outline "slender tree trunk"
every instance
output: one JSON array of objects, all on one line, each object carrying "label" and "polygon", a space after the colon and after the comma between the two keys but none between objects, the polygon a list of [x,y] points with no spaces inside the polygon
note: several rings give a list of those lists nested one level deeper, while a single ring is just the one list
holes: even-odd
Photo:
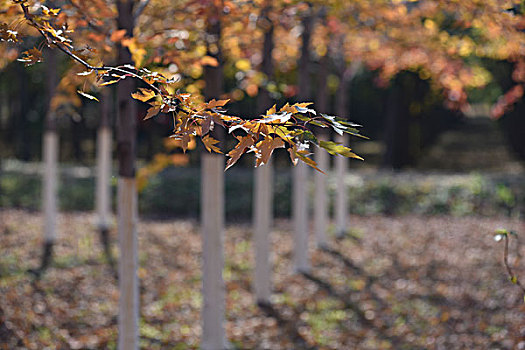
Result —
[{"label": "slender tree trunk", "polygon": [[[137,106],[130,96],[135,89],[135,82],[131,79],[125,79],[117,85],[117,147],[119,168],[118,173],[118,202],[117,206],[118,218],[118,239],[120,255],[119,262],[119,287],[120,293],[118,326],[119,324],[118,350],[131,350],[138,349],[139,345],[138,323],[139,319],[139,284],[137,274],[138,264],[137,219],[137,198],[135,174],[136,130]],[[134,25],[133,13],[134,1],[117,1],[118,18],[117,23],[119,29],[125,29],[127,36],[132,37]],[[130,52],[127,48],[119,46],[117,64],[133,64]]]},{"label": "slender tree trunk", "polygon": [[49,50],[47,54],[47,75],[48,107],[45,122],[45,129],[43,139],[43,159],[44,167],[43,190],[44,233],[44,238],[43,253],[40,268],[41,272],[45,270],[52,261],[53,247],[56,240],[57,200],[58,137],[55,112],[51,107],[51,101],[55,93],[57,82],[57,59],[55,50]]},{"label": "slender tree trunk", "polygon": [[[327,240],[326,231],[328,220],[328,202],[326,184],[326,175],[317,171],[314,174],[314,185],[315,189],[314,196],[314,230],[317,246],[322,247],[327,245]],[[318,76],[317,87],[317,93],[316,106],[319,111],[323,113],[327,113],[328,101],[327,81],[328,67],[328,56],[324,55],[321,59]],[[329,158],[327,152],[318,147],[315,151],[315,160],[321,170],[328,171],[329,165]],[[328,141],[328,136],[325,130],[319,130],[319,135],[318,139],[321,141]]]},{"label": "slender tree trunk", "polygon": [[[202,336],[201,349],[206,350],[214,350],[223,349],[228,347],[225,334],[225,286],[222,273],[224,266],[223,246],[224,242],[224,159],[222,155],[208,153],[204,150],[202,155],[201,176],[202,181],[201,190],[201,218],[203,246],[203,271],[202,275],[203,283]],[[205,77],[206,87],[204,93],[206,99],[219,98],[223,91],[223,79],[220,46],[221,27],[219,17],[219,9],[215,8],[213,16],[208,18],[208,30],[207,35],[208,55],[217,58],[219,63],[218,67],[205,66]],[[222,130],[217,126],[214,131],[214,138],[223,139]]]},{"label": "slender tree trunk", "polygon": [[[338,156],[335,159],[336,191],[335,208],[336,237],[341,238],[345,236],[348,232],[348,225],[347,220],[348,210],[347,187],[345,181],[348,165],[348,160],[346,157]],[[336,92],[336,115],[343,117],[348,114],[348,86],[354,74],[352,67],[346,67],[344,65],[341,70],[340,83]],[[348,136],[345,134],[336,136],[336,142],[346,145],[348,144]]]},{"label": "slender tree trunk", "polygon": [[[308,172],[307,165],[302,162],[299,162],[293,169],[293,206],[292,211],[294,227],[294,257],[293,259],[295,272],[307,272],[309,269],[308,244],[308,237],[309,233],[308,224],[308,213],[309,209],[308,196]],[[310,60],[309,56],[310,46],[310,40],[313,24],[313,18],[310,12],[304,17],[302,22],[303,26],[302,39],[301,54],[298,67],[298,79],[299,91],[298,96],[300,100],[305,101],[309,100],[310,96],[310,83],[309,68]]]},{"label": "slender tree trunk", "polygon": [[104,248],[106,258],[112,269],[115,269],[115,262],[111,252],[110,239],[109,235],[111,224],[111,191],[110,182],[111,176],[112,144],[112,136],[111,125],[109,116],[112,109],[111,89],[103,89],[100,104],[100,112],[101,114],[100,123],[97,134],[97,165],[96,188],[96,211],[98,223],[97,224],[99,231],[101,242]]},{"label": "slender tree trunk", "polygon": [[[255,254],[254,289],[257,303],[261,305],[266,305],[270,304],[271,291],[271,273],[272,267],[270,261],[270,235],[271,231],[273,206],[273,189],[271,184],[273,183],[273,167],[271,161],[266,164],[255,169],[255,178],[253,211],[254,219],[254,244]],[[263,11],[261,18],[261,26],[266,29],[264,37],[263,50],[262,70],[269,82],[273,77],[273,66],[272,53],[274,45],[273,38],[274,28],[269,15],[272,6],[267,3],[267,7]],[[257,112],[262,113],[271,107],[272,101],[269,92],[265,89],[261,89],[258,96],[257,103]]]}]

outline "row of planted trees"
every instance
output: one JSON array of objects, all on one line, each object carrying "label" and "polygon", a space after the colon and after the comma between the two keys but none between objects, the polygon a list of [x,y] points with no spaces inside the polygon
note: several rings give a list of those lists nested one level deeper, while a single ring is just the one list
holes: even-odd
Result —
[{"label": "row of planted trees", "polygon": [[[222,244],[224,232],[223,179],[224,159],[216,145],[225,141],[221,126],[239,141],[229,153],[226,167],[230,167],[246,152],[255,152],[258,169],[256,175],[255,223],[256,267],[255,290],[259,303],[269,303],[270,277],[268,234],[271,226],[271,170],[269,160],[274,149],[285,148],[295,166],[293,184],[294,206],[294,270],[303,272],[309,269],[307,252],[308,212],[306,195],[307,179],[306,165],[327,169],[327,156],[316,149],[316,162],[310,158],[306,145],[310,143],[333,154],[356,157],[344,144],[344,133],[356,134],[355,125],[324,114],[329,108],[325,71],[334,66],[340,78],[335,98],[336,112],[341,116],[346,115],[345,96],[346,87],[360,65],[380,69],[379,84],[384,83],[401,70],[417,70],[422,77],[433,78],[435,88],[442,88],[450,107],[462,107],[466,101],[466,88],[486,85],[489,78],[482,66],[471,60],[471,56],[494,57],[515,62],[515,88],[498,107],[502,111],[518,97],[524,79],[522,47],[512,42],[523,42],[521,18],[506,10],[507,3],[489,2],[482,7],[476,2],[449,3],[445,1],[375,2],[367,1],[320,3],[189,1],[182,4],[165,1],[119,1],[114,4],[101,0],[89,4],[73,2],[41,4],[29,1],[3,1],[5,18],[23,18],[28,26],[14,30],[9,21],[0,28],[2,40],[16,42],[21,35],[39,34],[46,46],[60,50],[76,64],[49,104],[44,141],[44,159],[48,165],[45,177],[46,249],[42,266],[47,266],[54,238],[57,145],[54,116],[62,101],[66,103],[77,91],[73,72],[84,85],[82,96],[94,99],[85,86],[117,84],[118,217],[120,306],[119,311],[119,349],[132,349],[138,347],[137,212],[135,169],[135,141],[137,107],[129,95],[150,105],[145,118],[163,114],[173,118],[174,135],[183,149],[187,148],[192,137],[200,137],[207,151],[202,157],[203,306],[203,349],[225,348],[223,261]],[[244,119],[229,115],[223,108],[227,97],[238,99],[244,94],[253,95],[258,94],[259,119]],[[291,86],[278,87],[281,77],[291,73],[296,65],[298,76],[296,94],[300,101],[315,100],[317,111],[302,103],[267,109],[279,94],[295,89]],[[319,245],[325,245],[326,195],[323,178],[316,175],[315,233]],[[224,93],[222,69],[239,68],[238,85],[231,93]],[[50,97],[57,85],[55,54],[50,52],[47,62]],[[340,235],[344,232],[346,215],[344,191],[339,190],[337,230]],[[100,211],[102,233],[108,230],[109,200],[101,199],[97,206]],[[312,96],[310,60],[315,55],[321,65],[316,80],[316,97]],[[100,151],[99,179],[108,178],[108,152]],[[35,48],[25,52],[22,61],[35,64],[42,59],[41,49]],[[345,161],[337,161],[337,178],[342,182],[345,172]],[[107,128],[100,135],[101,144],[108,145],[110,139]],[[326,129],[339,134],[337,143],[329,141]],[[176,88],[183,88],[197,97],[181,93]],[[102,180],[99,187],[101,195],[107,186]],[[66,22],[74,24],[75,33],[71,32]],[[261,65],[259,74],[251,65]],[[484,17],[488,8],[491,17]]]}]

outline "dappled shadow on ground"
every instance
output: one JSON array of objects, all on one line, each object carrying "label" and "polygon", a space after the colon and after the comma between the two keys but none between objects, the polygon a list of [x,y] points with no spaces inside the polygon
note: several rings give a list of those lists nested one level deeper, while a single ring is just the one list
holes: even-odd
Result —
[{"label": "dappled shadow on ground", "polygon": [[[270,305],[256,306],[251,290],[253,259],[250,227],[239,225],[229,228],[226,233],[225,258],[227,336],[233,347],[244,349],[525,349],[525,308],[519,290],[509,282],[501,262],[503,247],[492,239],[491,232],[500,226],[524,233],[524,222],[502,218],[400,217],[375,217],[350,217],[352,237],[332,241],[325,249],[311,249],[312,268],[307,274],[293,275],[290,261],[292,249],[289,221],[278,221],[272,234],[274,273],[274,294]],[[0,213],[0,347],[38,349],[49,347],[69,349],[114,349],[117,335],[116,318],[118,298],[117,284],[105,259],[91,215],[71,214],[61,216],[54,263],[38,280],[25,271],[39,265],[41,234],[41,217],[32,213],[8,210]],[[139,227],[141,296],[141,347],[145,349],[198,349],[200,333],[201,241],[197,226],[191,221],[142,222]]]}]

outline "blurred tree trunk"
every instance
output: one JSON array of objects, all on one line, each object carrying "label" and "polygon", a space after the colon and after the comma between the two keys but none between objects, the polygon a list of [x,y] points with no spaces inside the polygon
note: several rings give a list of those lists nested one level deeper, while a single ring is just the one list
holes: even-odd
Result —
[{"label": "blurred tree trunk", "polygon": [[[314,233],[318,247],[322,247],[327,245],[327,241],[326,230],[328,222],[328,203],[326,183],[327,179],[327,175],[315,170],[314,175]],[[321,58],[318,74],[317,89],[316,108],[320,113],[328,113],[328,93],[327,86],[328,64],[328,54]],[[328,171],[329,167],[329,157],[326,151],[319,147],[315,149],[315,160],[319,168],[324,171]],[[318,129],[318,141],[329,141],[329,135],[326,130]]]},{"label": "blurred tree trunk", "polygon": [[382,167],[390,169],[400,169],[408,163],[410,158],[410,139],[409,134],[410,122],[407,108],[405,108],[402,94],[403,86],[401,86],[401,81],[398,77],[393,83],[389,90],[386,101],[385,122],[385,151],[382,162]]},{"label": "blurred tree trunk", "polygon": [[[271,286],[270,237],[273,213],[273,190],[272,186],[273,180],[273,167],[271,161],[255,169],[254,201],[253,205],[255,265],[254,278],[254,287],[257,304],[269,304],[271,295]],[[262,52],[263,56],[261,71],[265,74],[267,81],[272,81],[274,68],[273,66],[272,53],[274,46],[274,28],[272,20],[268,17],[272,9],[269,0],[261,16],[260,24],[265,30]],[[267,89],[263,88],[259,92],[257,99],[257,112],[264,113],[272,104],[272,100]]]},{"label": "blurred tree trunk", "polygon": [[[347,215],[348,217],[348,200],[347,187],[345,183],[345,178],[347,173],[348,161],[347,157],[337,156],[335,160],[336,194],[335,203],[335,211],[336,237],[340,238],[347,234],[348,230]],[[338,61],[340,81],[336,92],[335,103],[336,115],[344,119],[348,115],[349,85],[356,74],[360,66],[360,62],[354,62],[348,65],[342,57],[339,63]],[[336,136],[336,142],[344,145],[348,145],[348,135],[344,134]]]},{"label": "blurred tree trunk", "polygon": [[98,223],[97,224],[99,231],[101,242],[104,248],[106,258],[112,269],[115,270],[115,262],[111,252],[110,239],[109,235],[111,224],[111,187],[110,183],[111,179],[112,143],[112,134],[110,118],[110,114],[113,108],[111,89],[106,88],[102,89],[102,96],[100,102],[100,122],[97,134],[97,162],[95,211],[96,211]]},{"label": "blurred tree trunk", "polygon": [[46,86],[48,94],[47,99],[47,111],[45,119],[45,129],[43,137],[43,163],[44,167],[43,176],[43,201],[44,223],[44,238],[43,253],[40,268],[41,272],[45,270],[52,261],[53,247],[56,240],[57,200],[57,178],[58,148],[59,144],[56,121],[55,111],[52,109],[51,102],[56,90],[57,82],[57,59],[55,50],[48,50],[46,59],[47,63],[47,67]]},{"label": "blurred tree trunk", "polygon": [[[137,272],[138,264],[137,252],[138,248],[137,235],[137,195],[135,175],[136,129],[137,107],[135,102],[130,96],[135,89],[135,81],[131,79],[124,79],[117,85],[117,147],[119,168],[118,173],[118,201],[117,205],[118,217],[118,235],[120,256],[119,263],[119,287],[120,293],[118,322],[119,326],[118,349],[123,350],[128,350],[138,349],[139,345],[138,323],[139,317],[139,293]],[[118,28],[126,30],[126,36],[132,37],[134,25],[133,10],[135,1],[129,0],[116,2],[118,11],[117,24]],[[131,54],[127,48],[119,45],[118,52],[117,64],[133,64]]]},{"label": "blurred tree trunk", "polygon": [[[299,161],[293,169],[293,178],[292,182],[293,194],[292,211],[294,230],[294,243],[293,264],[295,272],[308,272],[310,268],[308,252],[308,237],[309,233],[308,224],[308,213],[309,209],[308,196],[308,172],[307,165],[303,162]],[[310,88],[311,80],[309,75],[310,59],[309,55],[310,47],[310,39],[313,27],[313,18],[311,6],[308,12],[302,20],[303,30],[301,37],[301,54],[298,65],[298,87],[299,85],[298,98],[301,102],[310,100]]]},{"label": "blurred tree trunk", "polygon": [[17,159],[29,161],[31,152],[29,139],[28,135],[29,131],[28,119],[29,103],[28,99],[29,95],[28,87],[27,85],[29,77],[25,68],[22,64],[17,64],[15,69],[18,77],[19,89],[18,93],[14,99],[12,100],[19,105],[16,111],[12,116],[14,123],[13,135],[9,137],[12,138],[11,143],[15,145],[15,154]]},{"label": "blurred tree trunk", "polygon": [[[223,252],[224,238],[224,159],[223,155],[203,151],[201,161],[201,218],[203,246],[203,271],[202,275],[203,285],[202,334],[201,349],[206,350],[223,349],[227,347],[224,325],[225,321],[225,286],[223,278],[224,258]],[[208,17],[207,30],[207,55],[216,58],[219,63],[218,67],[205,66],[204,74],[206,86],[204,90],[204,96],[206,100],[219,98],[223,91],[223,82],[222,61],[220,49],[221,27],[219,16],[221,9],[214,7],[213,15]],[[223,130],[217,125],[213,130],[214,138],[224,140]]]}]

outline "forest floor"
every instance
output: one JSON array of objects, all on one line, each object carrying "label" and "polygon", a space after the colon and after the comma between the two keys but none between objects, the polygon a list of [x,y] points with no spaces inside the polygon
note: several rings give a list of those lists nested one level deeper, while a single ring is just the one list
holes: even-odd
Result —
[{"label": "forest floor", "polygon": [[[291,228],[288,220],[277,221],[272,235],[274,271],[274,293],[271,307],[263,309],[255,306],[251,286],[253,259],[250,226],[241,224],[229,226],[226,233],[224,276],[227,290],[226,323],[227,336],[233,347],[242,349],[525,349],[525,306],[521,290],[510,282],[502,262],[504,244],[493,239],[493,231],[501,226],[524,235],[524,221],[500,217],[400,216],[350,216],[351,236],[337,241],[331,238],[328,250],[310,249],[312,270],[309,274],[293,275],[291,265]],[[42,218],[39,213],[15,210],[1,210],[0,215],[0,349],[114,349],[117,335],[116,317],[118,298],[117,284],[105,259],[94,228],[92,215],[75,213],[60,215],[54,263],[39,280],[26,271],[39,265]],[[196,222],[184,220],[142,221],[139,226],[141,297],[141,347],[145,349],[198,349],[200,333],[201,241]],[[520,255],[512,244],[511,261],[525,253],[525,246],[520,247]],[[525,278],[524,263],[515,268]]]}]

